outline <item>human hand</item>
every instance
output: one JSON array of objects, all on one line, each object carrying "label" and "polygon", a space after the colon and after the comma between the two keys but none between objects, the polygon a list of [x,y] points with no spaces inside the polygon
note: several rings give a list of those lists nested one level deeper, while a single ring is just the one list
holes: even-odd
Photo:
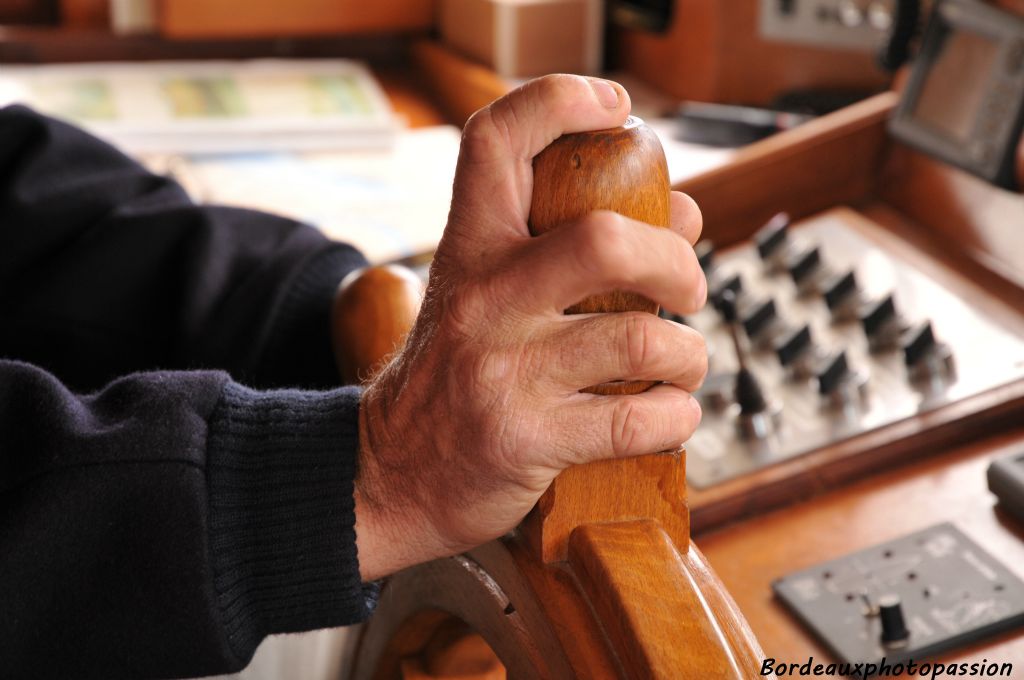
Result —
[{"label": "human hand", "polygon": [[[530,82],[472,116],[464,132],[448,225],[435,257],[423,306],[403,351],[366,387],[360,413],[360,455],[356,494],[356,529],[362,576],[367,581],[430,559],[463,551],[505,533],[519,522],[563,468],[593,460],[676,449],[689,438],[700,419],[700,408],[690,393],[701,384],[708,366],[703,339],[695,330],[642,312],[566,315],[562,311],[585,297],[617,289],[639,293],[682,315],[703,306],[707,286],[692,249],[701,229],[700,213],[691,199],[675,192],[671,200],[671,230],[653,228],[609,212],[599,212],[542,236],[531,237],[526,223],[532,199],[532,158],[561,134],[616,127],[624,122],[630,110],[628,95],[618,84],[572,76],[550,76]],[[665,381],[639,395],[603,396],[579,392],[585,387],[617,379]]]}]

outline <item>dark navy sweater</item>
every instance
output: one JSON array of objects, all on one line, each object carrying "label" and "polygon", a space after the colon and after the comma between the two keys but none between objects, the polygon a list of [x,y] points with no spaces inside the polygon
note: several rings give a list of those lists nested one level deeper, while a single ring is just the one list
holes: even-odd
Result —
[{"label": "dark navy sweater", "polygon": [[0,678],[179,677],[236,671],[246,664],[265,635],[349,624],[368,617],[375,591],[360,584],[355,543],[353,494],[359,391],[336,385],[328,331],[329,304],[340,279],[365,261],[357,252],[291,220],[250,211],[194,205],[173,181],[152,175],[120,153],[74,128],[18,107],[0,110]]}]

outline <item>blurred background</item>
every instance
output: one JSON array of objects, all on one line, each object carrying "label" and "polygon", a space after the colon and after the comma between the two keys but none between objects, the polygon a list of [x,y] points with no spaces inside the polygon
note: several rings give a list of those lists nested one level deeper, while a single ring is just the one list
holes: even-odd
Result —
[{"label": "blurred background", "polygon": [[[780,328],[773,300],[755,300],[774,260],[773,280],[794,302],[788,315],[803,323],[801,356],[816,358],[807,322],[875,374],[876,395],[897,394],[909,420],[942,404],[951,429],[969,416],[978,437],[993,419],[1024,408],[1024,343],[1022,199],[1009,166],[1024,167],[1024,25],[1005,16],[1024,16],[1023,0],[375,0],[0,0],[0,106],[19,102],[85,127],[158,172],[175,176],[197,201],[252,207],[298,218],[360,248],[374,262],[428,263],[447,218],[462,125],[473,112],[531,77],[560,72],[607,76],[626,85],[638,115],[662,138],[672,182],[697,196],[706,217],[701,263],[714,287],[738,294],[740,275],[753,282],[750,311],[743,330],[755,341]],[[841,506],[829,524],[808,528],[809,547],[834,534],[834,544],[752,569],[734,555],[767,554],[759,527],[700,541],[767,645],[806,651],[807,643],[781,616],[763,579],[845,552],[850,511]],[[267,639],[240,678],[338,678],[347,664],[355,631],[347,629]],[[848,370],[844,351],[826,354],[828,370],[811,375],[787,411],[840,440],[854,431],[817,403],[866,371]],[[895,522],[882,503],[864,501],[858,546],[958,512],[956,503],[940,506],[939,482],[924,480],[922,511]],[[965,368],[1004,390],[1001,397],[964,403],[963,381],[944,368],[950,349],[933,337],[930,325],[904,345],[893,290],[911,317],[931,318]],[[728,501],[753,513],[759,484],[739,479],[718,496],[691,481],[689,501],[696,529]],[[925,20],[940,1],[967,15],[1001,10],[985,43],[955,13],[945,17],[958,33],[934,23],[933,50],[921,48]],[[775,349],[766,339],[757,351],[774,394],[787,398],[798,390],[780,365],[792,342]],[[722,408],[714,454],[733,441],[737,459],[766,467],[779,461],[747,454],[751,442],[736,440],[733,404]],[[966,304],[905,264],[918,250],[932,258],[921,271],[957,270]],[[766,220],[781,209],[809,222],[812,236],[844,270],[819,263],[819,249],[785,235],[791,218]],[[863,470],[836,464],[834,483],[887,467],[862,438]],[[989,497],[972,469],[982,519],[1007,551],[1009,531],[989,516]],[[767,496],[788,502],[822,493],[820,478],[783,495],[770,477]],[[729,379],[731,342],[722,335],[711,371]],[[906,82],[910,57],[924,55],[903,96],[881,94]],[[727,247],[754,238],[716,264],[710,237]],[[894,331],[883,353],[873,346],[880,329]],[[926,391],[912,381],[924,354]],[[994,338],[1005,339],[1014,351],[987,351]],[[914,444],[930,451],[943,448],[923,434]],[[778,545],[789,545],[792,527],[780,524]],[[744,151],[746,146],[785,131],[789,135]],[[907,449],[892,445],[889,452],[901,464]],[[726,328],[707,309],[708,329]],[[872,98],[827,120],[809,121]],[[890,443],[911,438],[890,427]],[[949,498],[961,499],[961,486],[950,484]],[[791,522],[819,516],[805,508]],[[986,326],[974,317],[1007,321]],[[849,242],[847,232],[871,237]]]},{"label": "blurred background", "polygon": [[85,0],[0,0],[0,103],[19,101],[89,128],[158,171],[176,175],[197,200],[244,205],[289,214],[318,225],[334,237],[358,244],[374,262],[408,258],[432,250],[446,218],[461,123],[474,111],[529,77],[555,72],[607,75],[624,83],[633,97],[634,111],[657,130],[665,143],[674,182],[725,163],[735,148],[889,87],[893,67],[879,58],[894,35],[895,0],[729,0],[383,0],[372,3],[345,0]]}]

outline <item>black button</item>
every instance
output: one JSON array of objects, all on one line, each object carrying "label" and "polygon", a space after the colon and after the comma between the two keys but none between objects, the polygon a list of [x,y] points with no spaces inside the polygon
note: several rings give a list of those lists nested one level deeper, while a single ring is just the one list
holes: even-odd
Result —
[{"label": "black button", "polygon": [[759,254],[762,259],[768,258],[786,241],[788,228],[790,224],[790,216],[786,213],[778,213],[753,236]]},{"label": "black button", "polygon": [[809,325],[805,325],[786,337],[780,342],[776,348],[776,352],[780,363],[784,366],[788,366],[810,346],[812,341],[810,329]]},{"label": "black button", "polygon": [[869,336],[873,336],[890,321],[895,318],[896,314],[894,302],[892,295],[888,295],[883,299],[875,304],[862,316],[861,320],[864,331]]},{"label": "black button", "polygon": [[748,337],[752,337],[760,332],[769,323],[776,317],[776,310],[774,300],[769,298],[756,304],[751,312],[744,317],[743,322],[744,329]]},{"label": "black button", "polygon": [[765,411],[767,407],[767,402],[759,382],[750,370],[746,368],[741,368],[736,375],[735,395],[736,401],[739,405],[741,414],[747,415],[759,413]]},{"label": "black button", "polygon": [[850,270],[846,274],[833,278],[825,284],[824,297],[826,303],[830,310],[834,310],[842,301],[855,292],[857,288],[857,284],[854,271]]},{"label": "black button", "polygon": [[735,298],[743,291],[742,280],[739,274],[735,274],[727,279],[716,285],[714,289],[710,292],[709,297],[715,309],[724,315],[723,304],[723,295],[726,291],[730,291],[733,296],[733,304],[735,304]]},{"label": "black button", "polygon": [[907,366],[912,366],[916,364],[937,344],[934,335],[930,322],[924,322],[908,331],[905,337],[903,346],[905,362]]},{"label": "black button", "polygon": [[849,371],[845,352],[842,350],[828,360],[823,369],[818,373],[819,387],[819,393],[823,395],[833,392],[839,385]]},{"label": "black button", "polygon": [[807,276],[819,268],[821,261],[820,251],[816,246],[800,253],[789,262],[788,267],[790,275],[795,282],[799,283],[808,277]]},{"label": "black button", "polygon": [[882,628],[881,641],[885,644],[892,644],[902,642],[909,638],[910,633],[905,624],[900,598],[894,594],[888,594],[879,598],[879,616]]}]

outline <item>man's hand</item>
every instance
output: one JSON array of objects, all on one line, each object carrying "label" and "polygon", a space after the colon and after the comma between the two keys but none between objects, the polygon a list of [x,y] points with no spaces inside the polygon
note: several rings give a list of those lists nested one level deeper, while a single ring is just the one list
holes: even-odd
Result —
[{"label": "man's hand", "polygon": [[[562,468],[594,460],[675,449],[690,437],[700,419],[700,407],[690,394],[704,379],[707,362],[703,338],[690,328],[641,312],[565,316],[563,310],[589,295],[620,289],[639,293],[680,314],[691,313],[704,304],[707,286],[692,249],[701,229],[700,213],[691,199],[678,193],[672,195],[672,230],[656,229],[604,211],[534,239],[526,226],[531,202],[533,157],[561,134],[621,126],[630,110],[628,95],[617,83],[571,76],[549,76],[529,83],[475,114],[465,127],[448,225],[435,257],[424,304],[404,350],[365,390],[360,415],[361,445],[356,495],[356,529],[362,575],[367,581],[430,559],[463,551],[506,533],[522,519]],[[665,381],[646,393],[629,396],[600,396],[579,392],[582,388],[617,379]]]}]

